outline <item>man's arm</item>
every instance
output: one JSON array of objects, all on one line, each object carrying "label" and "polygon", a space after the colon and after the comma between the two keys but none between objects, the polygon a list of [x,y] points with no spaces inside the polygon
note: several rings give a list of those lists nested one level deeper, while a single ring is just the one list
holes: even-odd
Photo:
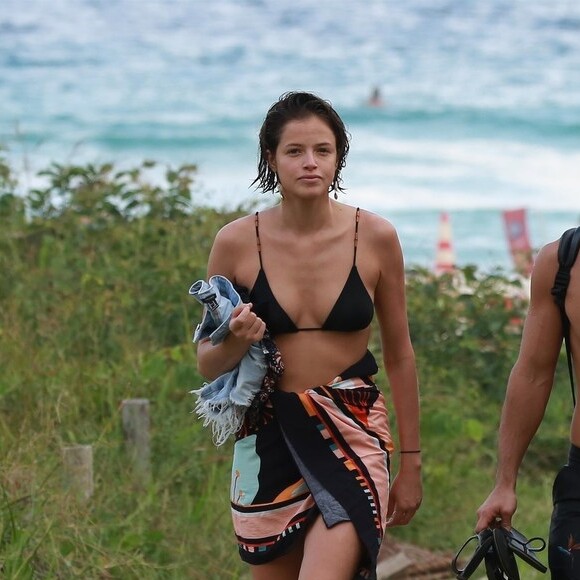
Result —
[{"label": "man's arm", "polygon": [[519,467],[530,443],[542,421],[553,385],[554,375],[562,340],[562,328],[559,310],[551,295],[551,290],[558,267],[557,260],[557,241],[543,247],[536,259],[532,276],[530,304],[523,331],[519,355],[510,375],[500,423],[498,449],[498,464],[495,487],[477,512],[476,533],[500,520],[503,526],[510,527],[512,517],[517,507],[516,486]]}]

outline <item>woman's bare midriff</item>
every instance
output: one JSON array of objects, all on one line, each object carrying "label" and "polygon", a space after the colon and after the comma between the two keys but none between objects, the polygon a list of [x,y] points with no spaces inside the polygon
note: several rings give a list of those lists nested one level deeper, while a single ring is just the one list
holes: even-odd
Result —
[{"label": "woman's bare midriff", "polygon": [[366,352],[370,333],[370,327],[357,332],[307,331],[276,336],[275,341],[281,353],[285,369],[279,388],[284,391],[291,392],[302,392],[312,387],[329,383],[345,370],[360,360]]}]

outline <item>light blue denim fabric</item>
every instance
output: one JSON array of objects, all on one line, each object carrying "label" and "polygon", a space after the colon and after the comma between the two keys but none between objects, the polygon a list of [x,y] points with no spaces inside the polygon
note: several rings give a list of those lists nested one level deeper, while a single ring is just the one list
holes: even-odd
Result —
[{"label": "light blue denim fabric", "polygon": [[229,332],[229,324],[233,309],[241,303],[241,298],[229,280],[222,276],[217,275],[210,278],[209,283],[202,279],[196,282],[189,288],[189,294],[205,306],[202,320],[195,330],[193,341],[197,342],[202,338],[210,338],[212,345],[216,345],[223,341]]},{"label": "light blue denim fabric", "polygon": [[[229,436],[235,434],[242,425],[245,412],[260,389],[267,370],[266,357],[260,341],[251,345],[236,367],[220,376],[210,383],[205,383],[202,388],[190,392],[198,396],[195,412],[204,419],[204,426],[211,425],[215,444],[219,446],[224,443]],[[201,323],[197,325],[193,338],[194,343],[208,337],[214,346],[220,344],[230,331],[229,326],[233,309],[241,302],[241,298],[228,279],[219,275],[210,277],[208,283],[201,279],[190,286],[189,294],[205,306]]]}]

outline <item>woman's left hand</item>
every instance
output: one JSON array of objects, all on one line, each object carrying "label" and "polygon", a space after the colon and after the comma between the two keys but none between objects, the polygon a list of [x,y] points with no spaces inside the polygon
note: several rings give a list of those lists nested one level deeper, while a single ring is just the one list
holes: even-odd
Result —
[{"label": "woman's left hand", "polygon": [[386,527],[390,527],[408,524],[415,514],[422,502],[422,485],[420,468],[415,469],[400,469],[392,484],[389,495],[389,502]]}]

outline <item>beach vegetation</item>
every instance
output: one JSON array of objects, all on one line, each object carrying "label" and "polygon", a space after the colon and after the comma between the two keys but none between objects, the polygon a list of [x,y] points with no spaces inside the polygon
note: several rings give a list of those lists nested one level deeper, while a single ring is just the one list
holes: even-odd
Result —
[{"label": "beach vegetation", "polygon": [[[162,179],[148,177],[155,164],[149,161],[131,170],[117,170],[113,164],[51,165],[37,176],[34,187],[24,191],[5,159],[0,155],[0,506],[0,576],[8,578],[217,578],[245,578],[246,570],[238,557],[230,520],[228,499],[231,441],[218,448],[192,412],[194,401],[190,391],[204,383],[197,371],[192,331],[202,312],[186,292],[191,283],[205,276],[208,252],[218,229],[250,208],[217,209],[196,202],[194,165],[165,169]],[[475,266],[459,269],[460,276],[441,276],[410,266],[407,275],[409,319],[420,375],[425,498],[421,509],[409,527],[389,530],[388,536],[428,548],[452,552],[473,530],[476,509],[492,487],[499,413],[509,371],[516,357],[527,302],[519,279],[510,272],[479,273]],[[551,479],[566,455],[571,402],[564,363],[544,422],[525,461],[520,482],[520,507],[514,524],[527,534],[547,537]],[[151,406],[151,479],[136,479],[124,448],[120,408],[123,399],[148,398]],[[83,502],[63,486],[62,448],[74,444],[92,445],[94,456],[94,493]],[[389,398],[385,372],[377,377]],[[371,347],[379,355],[378,342]]]}]

